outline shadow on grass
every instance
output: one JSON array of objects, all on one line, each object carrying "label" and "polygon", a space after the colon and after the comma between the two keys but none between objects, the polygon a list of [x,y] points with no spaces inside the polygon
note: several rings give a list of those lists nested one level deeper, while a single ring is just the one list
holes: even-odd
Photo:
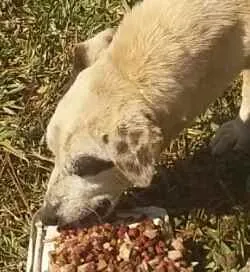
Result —
[{"label": "shadow on grass", "polygon": [[[131,191],[121,202],[120,207],[132,208],[136,206],[140,206],[153,205],[162,207],[166,209],[171,218],[175,218],[179,216],[185,217],[188,222],[188,216],[194,212],[196,213],[203,209],[208,214],[223,216],[224,215],[233,215],[237,213],[237,207],[244,211],[248,212],[250,205],[250,191],[249,184],[247,184],[248,176],[250,176],[250,156],[242,153],[234,152],[227,153],[220,157],[215,157],[211,155],[210,150],[204,148],[194,154],[182,159],[176,160],[172,166],[163,166],[159,167],[159,172],[150,188],[141,190],[137,189]],[[195,271],[205,271],[206,261],[206,257],[209,251],[204,248],[204,243],[190,239],[188,242],[187,248],[191,251],[191,259],[194,257],[199,263]],[[245,250],[250,255],[248,246]]]},{"label": "shadow on grass", "polygon": [[196,208],[200,209],[204,208],[216,214],[222,214],[231,213],[233,208],[238,206],[249,208],[250,204],[250,189],[247,180],[250,175],[250,155],[236,152],[231,152],[219,157],[213,157],[208,149],[202,149],[194,154],[176,162],[173,166],[169,167],[160,166],[158,170],[158,174],[149,188],[145,189],[134,189],[122,203],[129,205],[155,205],[163,207],[178,214]]}]

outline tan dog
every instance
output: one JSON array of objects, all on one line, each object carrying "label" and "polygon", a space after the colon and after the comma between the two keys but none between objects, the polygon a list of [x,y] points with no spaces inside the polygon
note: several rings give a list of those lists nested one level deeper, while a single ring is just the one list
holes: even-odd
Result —
[{"label": "tan dog", "polygon": [[242,71],[244,80],[243,87],[243,99],[239,115],[236,119],[223,125],[213,142],[213,153],[221,153],[229,147],[243,148],[249,143],[250,85],[250,0],[184,0],[180,1],[170,0],[145,0],[125,16],[114,36],[112,30],[104,31],[92,39],[76,47],[75,76],[79,73],[70,89],[60,102],[50,122],[47,135],[48,145],[55,155],[55,167],[51,176],[41,213],[42,218],[45,224],[57,223],[62,225],[83,220],[87,221],[87,216],[96,214],[102,218],[114,206],[122,192],[132,186],[147,187],[150,183],[155,170],[154,165],[160,153],[172,139],[224,91],[230,82]]}]

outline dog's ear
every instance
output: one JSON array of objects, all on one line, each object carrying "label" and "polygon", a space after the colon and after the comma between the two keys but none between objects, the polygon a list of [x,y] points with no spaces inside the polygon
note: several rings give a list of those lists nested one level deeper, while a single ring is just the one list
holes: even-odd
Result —
[{"label": "dog's ear", "polygon": [[80,43],[76,44],[73,50],[73,77],[75,77],[83,70],[94,63],[99,57],[103,52],[103,51],[107,49],[111,42],[112,41],[115,30],[110,28],[109,28],[97,34],[92,38]]},{"label": "dog's ear", "polygon": [[123,119],[115,129],[114,136],[109,144],[108,135],[106,135],[106,142],[110,147],[112,159],[115,165],[134,186],[139,187],[145,187],[149,186],[155,173],[155,164],[158,159],[163,147],[163,137],[161,129],[158,127],[150,114],[141,112],[134,114],[130,112],[129,114],[129,119]]}]

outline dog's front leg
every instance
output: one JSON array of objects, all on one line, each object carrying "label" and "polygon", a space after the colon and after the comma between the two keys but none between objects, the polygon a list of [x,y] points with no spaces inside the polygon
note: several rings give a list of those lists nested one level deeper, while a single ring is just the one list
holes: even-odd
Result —
[{"label": "dog's front leg", "polygon": [[218,129],[214,138],[211,142],[212,148],[212,153],[216,155],[221,154],[229,149],[241,150],[250,152],[250,70],[245,70],[243,73],[242,99],[242,101],[238,117],[235,119],[225,123]]}]

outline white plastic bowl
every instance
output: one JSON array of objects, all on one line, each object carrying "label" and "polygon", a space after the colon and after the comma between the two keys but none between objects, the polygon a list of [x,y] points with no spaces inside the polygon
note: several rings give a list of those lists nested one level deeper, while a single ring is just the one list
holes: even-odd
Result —
[{"label": "white plastic bowl", "polygon": [[[26,272],[49,272],[49,252],[54,251],[54,244],[53,239],[60,234],[57,231],[57,226],[42,226],[41,222],[38,222],[32,226],[29,244]],[[136,224],[138,219],[142,214],[154,220],[155,224],[158,224],[158,221],[164,222],[164,224],[168,229],[169,225],[169,218],[165,209],[160,208],[158,207],[150,206],[148,207],[142,207],[127,211],[119,212],[118,217],[121,222],[125,219],[129,217],[134,219],[134,222],[131,223],[130,226]],[[170,228],[168,232],[171,232]]]}]

